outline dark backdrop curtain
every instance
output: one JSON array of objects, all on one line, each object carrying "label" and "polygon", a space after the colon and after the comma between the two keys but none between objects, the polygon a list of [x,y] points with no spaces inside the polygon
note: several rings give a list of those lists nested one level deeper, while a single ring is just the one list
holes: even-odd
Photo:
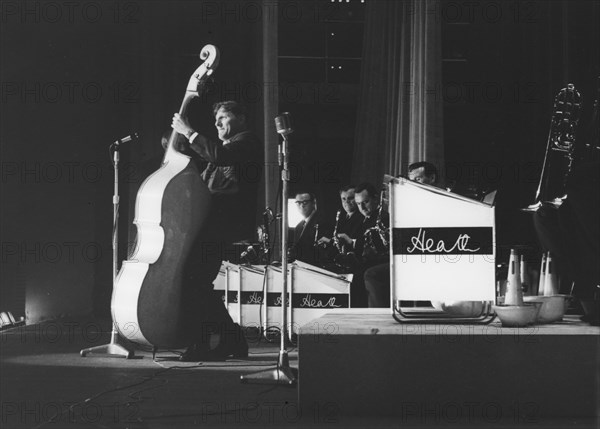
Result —
[{"label": "dark backdrop curtain", "polygon": [[439,17],[440,0],[375,0],[367,2],[357,126],[353,160],[352,179],[354,183],[368,181],[378,185],[382,183],[384,174],[405,174],[410,163],[417,161],[430,161],[442,170],[444,158],[441,83],[441,23]]}]

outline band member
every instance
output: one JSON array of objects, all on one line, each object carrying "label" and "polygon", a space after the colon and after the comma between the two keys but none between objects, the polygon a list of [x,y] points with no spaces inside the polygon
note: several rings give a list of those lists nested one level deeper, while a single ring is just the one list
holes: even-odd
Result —
[{"label": "band member", "polygon": [[295,226],[294,232],[293,244],[289,255],[294,259],[315,265],[321,265],[325,260],[325,253],[318,240],[321,234],[331,234],[329,226],[323,221],[320,213],[317,208],[317,202],[315,194],[308,192],[301,192],[296,194],[295,199],[295,203],[299,212],[303,219]]},{"label": "band member", "polygon": [[349,251],[347,258],[352,258],[353,274],[353,280],[351,286],[351,307],[367,307],[367,296],[364,283],[364,272],[369,268],[386,260],[389,256],[388,244],[381,241],[380,233],[384,234],[389,224],[389,215],[383,208],[376,188],[371,183],[361,183],[355,189],[355,201],[360,213],[364,218],[356,238],[352,238],[346,234],[337,235]]},{"label": "band member", "polygon": [[[232,242],[250,238],[254,235],[258,185],[262,176],[263,146],[257,136],[248,130],[246,112],[243,106],[234,101],[224,101],[214,104],[213,111],[219,141],[215,141],[193,129],[188,119],[177,113],[173,117],[172,128],[181,135],[177,149],[193,158],[199,167],[203,181],[207,184],[212,198],[211,210],[186,264],[187,287],[189,308],[188,313],[195,316],[188,322],[196,328],[200,323],[202,332],[179,359],[183,361],[221,360],[230,356],[247,357],[248,347],[239,325],[234,324],[221,299],[213,292],[213,282],[218,274],[223,257]],[[219,345],[211,350],[208,331],[219,334]]]},{"label": "band member", "polygon": [[358,237],[364,218],[358,209],[355,200],[355,185],[349,185],[341,188],[339,192],[340,200],[343,210],[338,213],[334,230],[335,237],[331,237],[322,236],[319,240],[319,244],[326,246],[330,246],[335,245],[339,253],[345,254],[347,251],[344,244],[349,240],[340,240],[340,235],[344,234],[348,239],[352,240]]},{"label": "band member", "polygon": [[[364,280],[365,286],[368,296],[368,307],[390,307],[390,267],[389,260],[384,263],[377,264],[366,269],[364,273]],[[408,176],[410,180],[421,183],[431,185],[436,185],[438,178],[437,169],[433,164],[426,162],[418,162],[409,165],[408,172]]]},{"label": "band member", "polygon": [[436,185],[438,181],[438,177],[437,168],[431,163],[423,161],[410,164],[408,168],[408,178],[413,181],[429,185]]}]

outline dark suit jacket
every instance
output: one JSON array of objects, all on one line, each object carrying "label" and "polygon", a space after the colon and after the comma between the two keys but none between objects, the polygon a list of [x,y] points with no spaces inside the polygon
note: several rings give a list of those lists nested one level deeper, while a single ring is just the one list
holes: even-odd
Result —
[{"label": "dark suit jacket", "polygon": [[[359,235],[356,240],[354,251],[358,259],[366,266],[371,266],[389,260],[389,242],[387,247],[375,249],[371,248],[365,249],[365,234],[368,229],[374,227],[376,223],[377,213],[375,212],[369,218],[365,218],[359,230]],[[381,216],[381,221],[386,229],[389,225],[389,215],[386,211],[382,211]],[[378,241],[377,233],[374,238]],[[373,251],[377,249],[377,253]]]},{"label": "dark suit jacket", "polygon": [[361,230],[364,218],[357,209],[350,217],[351,218],[346,218],[346,212],[342,211],[343,214],[340,216],[340,220],[337,233],[346,233],[350,237],[354,239],[358,238],[358,236]]},{"label": "dark suit jacket", "polygon": [[292,250],[292,258],[314,265],[319,265],[323,262],[325,257],[323,248],[315,245],[316,241],[323,236],[331,236],[332,230],[328,223],[324,221],[318,209],[306,224],[302,221],[294,228],[294,236]]},{"label": "dark suit jacket", "polygon": [[252,240],[255,234],[256,222],[258,186],[262,177],[263,153],[263,145],[256,135],[248,131],[243,131],[232,137],[227,144],[211,140],[199,134],[190,146],[187,153],[191,155],[200,169],[203,181],[207,184],[212,196],[211,224],[218,230],[219,239],[225,244],[246,239]]}]

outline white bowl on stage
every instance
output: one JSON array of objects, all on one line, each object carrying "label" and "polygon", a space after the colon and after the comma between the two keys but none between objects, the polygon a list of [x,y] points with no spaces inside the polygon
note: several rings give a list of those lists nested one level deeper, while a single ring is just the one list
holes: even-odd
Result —
[{"label": "white bowl on stage", "polygon": [[541,303],[541,307],[537,319],[537,323],[551,323],[561,321],[564,315],[568,305],[568,299],[571,298],[567,295],[553,295],[549,296],[528,296],[524,297],[524,301],[530,303]]},{"label": "white bowl on stage", "polygon": [[530,302],[519,306],[507,305],[494,305],[492,308],[500,320],[503,326],[510,327],[518,327],[531,325],[536,322],[542,303],[538,302]]}]

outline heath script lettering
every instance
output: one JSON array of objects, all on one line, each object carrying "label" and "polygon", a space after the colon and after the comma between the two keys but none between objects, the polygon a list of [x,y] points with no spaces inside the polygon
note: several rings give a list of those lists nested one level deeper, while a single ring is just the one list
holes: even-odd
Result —
[{"label": "heath script lettering", "polygon": [[450,254],[455,251],[476,252],[481,248],[471,249],[468,248],[468,242],[471,237],[467,234],[460,234],[454,244],[449,248],[447,248],[446,244],[443,240],[439,240],[436,244],[434,239],[430,238],[426,238],[426,233],[421,227],[417,236],[410,237],[412,246],[407,247],[407,252],[412,253],[415,251],[420,251],[426,253],[433,253],[442,252]]},{"label": "heath script lettering", "polygon": [[327,302],[323,303],[321,300],[312,298],[311,293],[302,298],[302,301],[300,307],[305,308],[340,308],[341,305],[335,305],[336,297],[330,297]]}]

